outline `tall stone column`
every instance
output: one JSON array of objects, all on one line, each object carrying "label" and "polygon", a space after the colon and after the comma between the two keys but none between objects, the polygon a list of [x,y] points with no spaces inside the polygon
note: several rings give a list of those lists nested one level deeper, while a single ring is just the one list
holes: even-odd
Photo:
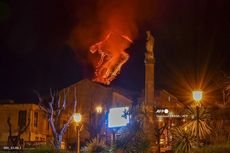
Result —
[{"label": "tall stone column", "polygon": [[146,32],[147,36],[146,46],[145,61],[145,101],[145,105],[153,105],[154,93],[154,66],[155,62],[154,53],[154,38],[149,31]]},{"label": "tall stone column", "polygon": [[152,36],[150,31],[148,31],[146,32],[147,36],[146,46],[145,61],[145,94],[144,109],[147,115],[147,118],[145,118],[144,125],[144,130],[146,133],[148,137],[151,142],[151,145],[153,145],[155,141],[154,140],[155,135],[154,134],[154,119],[153,115],[154,97],[154,65],[155,61],[154,54],[154,37]]}]

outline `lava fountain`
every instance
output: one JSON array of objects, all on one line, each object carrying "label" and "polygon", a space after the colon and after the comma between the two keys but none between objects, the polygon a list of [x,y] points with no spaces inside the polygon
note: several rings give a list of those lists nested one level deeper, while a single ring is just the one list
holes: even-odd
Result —
[{"label": "lava fountain", "polygon": [[124,51],[133,43],[132,41],[128,36],[119,34],[114,32],[110,32],[103,40],[95,44],[90,47],[90,52],[93,54],[97,53],[100,57],[100,58],[96,65],[95,70],[93,81],[108,85],[111,83],[120,72],[122,67],[126,62],[129,59],[129,55]]}]

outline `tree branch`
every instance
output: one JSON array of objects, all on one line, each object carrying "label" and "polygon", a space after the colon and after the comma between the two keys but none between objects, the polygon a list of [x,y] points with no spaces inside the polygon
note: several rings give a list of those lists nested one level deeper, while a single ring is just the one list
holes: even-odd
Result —
[{"label": "tree branch", "polygon": [[[60,113],[60,108],[61,110],[60,105],[61,97],[59,96],[58,96],[57,105],[57,109]],[[57,93],[58,94],[58,90]]]},{"label": "tree branch", "polygon": [[9,135],[11,138],[12,134],[12,125],[10,121],[12,119],[9,117],[8,116],[7,121],[9,128]]},{"label": "tree branch", "polygon": [[61,126],[60,122],[62,113],[63,113],[67,106],[67,95],[69,92],[64,91],[63,102],[62,104],[62,98],[58,92],[52,91],[50,88],[50,97],[48,103],[48,105],[44,105],[43,99],[42,99],[40,95],[36,90],[35,92],[37,95],[39,99],[39,105],[40,109],[44,111],[47,115],[48,113],[48,120],[52,130],[54,137],[54,142],[59,141],[61,141],[62,137],[63,136],[72,120],[72,118],[74,114],[76,111],[77,102],[76,93],[76,89],[75,87],[74,94],[74,98],[73,102],[74,102],[73,114],[69,117],[67,122],[66,122],[61,129],[60,125]]},{"label": "tree branch", "polygon": [[28,121],[26,126],[22,128],[20,128],[18,132],[18,136],[20,137],[20,135],[24,133],[29,126],[30,124],[30,118],[28,118]]},{"label": "tree branch", "polygon": [[60,106],[61,97],[60,99],[61,96],[59,94],[58,102],[59,100],[59,106],[57,112],[57,117],[59,117],[65,109],[66,107],[66,102],[67,104],[66,100],[67,102],[66,98],[67,100],[67,94],[65,90],[64,89],[64,93],[62,106],[61,108]]},{"label": "tree branch", "polygon": [[37,96],[39,100],[38,104],[41,110],[47,114],[50,112],[47,110],[47,109],[43,104],[43,100],[40,95],[38,91],[34,90],[34,92]]},{"label": "tree branch", "polygon": [[49,103],[49,110],[50,108],[49,113],[50,113],[49,120],[53,133],[54,134],[57,132],[54,124],[54,110],[53,106],[55,98],[55,92],[54,94],[50,88],[50,92],[51,100]]},{"label": "tree branch", "polygon": [[66,106],[66,102],[68,90],[67,92],[67,94],[65,90],[64,92],[64,96],[62,108],[62,111],[65,110]]},{"label": "tree branch", "polygon": [[72,115],[70,116],[67,122],[67,123],[64,124],[62,129],[61,132],[61,133],[65,133],[66,130],[72,120],[73,116],[76,111],[77,102],[76,93],[76,86],[74,89],[74,106]]},{"label": "tree branch", "polygon": [[76,86],[74,89],[74,104],[73,115],[76,111],[77,102],[76,91]]}]

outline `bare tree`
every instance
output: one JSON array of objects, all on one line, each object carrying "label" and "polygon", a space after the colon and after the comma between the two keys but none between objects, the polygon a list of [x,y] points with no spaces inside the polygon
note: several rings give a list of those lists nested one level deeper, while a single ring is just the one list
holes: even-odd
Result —
[{"label": "bare tree", "polygon": [[12,128],[11,119],[9,116],[7,119],[7,123],[9,127],[9,130],[8,143],[9,146],[18,146],[23,147],[23,139],[21,139],[21,136],[26,130],[29,126],[30,124],[30,118],[29,118],[27,123],[26,125],[21,127],[20,125],[18,128],[18,134],[16,136],[12,136]]},{"label": "bare tree", "polygon": [[53,133],[53,144],[56,149],[60,149],[62,140],[65,132],[66,132],[67,129],[72,120],[73,115],[76,111],[77,102],[76,95],[76,87],[74,90],[73,110],[71,116],[68,116],[68,120],[61,127],[61,118],[64,111],[66,110],[67,106],[67,95],[69,92],[64,91],[63,97],[58,93],[60,92],[52,92],[54,91],[50,90],[50,100],[47,102],[43,99],[37,91],[35,91],[39,99],[39,106],[41,110],[47,114],[47,117]]}]

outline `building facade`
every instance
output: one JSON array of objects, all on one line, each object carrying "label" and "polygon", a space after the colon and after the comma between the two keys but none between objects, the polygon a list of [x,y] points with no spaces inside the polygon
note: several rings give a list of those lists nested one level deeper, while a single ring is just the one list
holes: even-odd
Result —
[{"label": "building facade", "polygon": [[27,145],[34,145],[31,143],[34,143],[45,142],[49,140],[52,134],[49,126],[48,121],[44,113],[42,112],[37,104],[30,103],[28,104],[21,104],[9,102],[5,102],[5,103],[0,104],[0,118],[1,122],[0,127],[0,142],[1,146],[7,145],[8,139],[9,134],[10,136],[10,129],[8,121],[11,125],[11,130],[12,136],[18,136],[20,128],[25,128],[28,124],[28,128],[22,133],[20,137],[26,144]]}]

